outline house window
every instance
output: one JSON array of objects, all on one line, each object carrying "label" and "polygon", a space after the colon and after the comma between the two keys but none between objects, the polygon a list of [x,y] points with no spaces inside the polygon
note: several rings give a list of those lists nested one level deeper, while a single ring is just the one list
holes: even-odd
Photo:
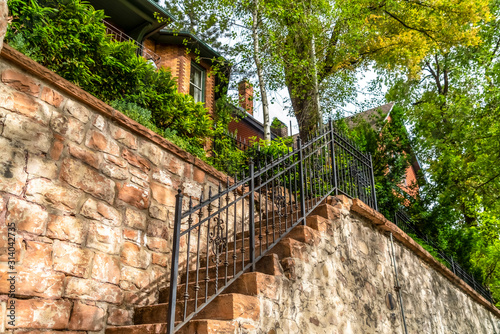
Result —
[{"label": "house window", "polygon": [[196,102],[205,102],[205,70],[201,67],[194,63],[191,63],[190,84],[190,95],[193,96]]}]

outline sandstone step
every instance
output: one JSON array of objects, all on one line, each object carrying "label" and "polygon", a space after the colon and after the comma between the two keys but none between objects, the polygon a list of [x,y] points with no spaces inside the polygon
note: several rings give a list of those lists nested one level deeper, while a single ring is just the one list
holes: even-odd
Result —
[{"label": "sandstone step", "polygon": [[[226,274],[226,266],[222,263],[217,266],[213,265],[208,267],[208,272],[206,266],[199,268],[198,280],[201,284],[207,276],[207,273],[209,279],[224,278]],[[243,265],[247,266],[248,261],[243,262],[241,259],[235,262],[231,260],[227,267],[227,275],[232,276],[236,268],[236,274],[243,269]],[[189,282],[194,282],[196,279],[196,269],[194,269],[189,271]],[[179,272],[180,279],[179,284],[183,284],[186,283],[186,271]]]},{"label": "sandstone step", "polygon": [[177,333],[180,334],[234,334],[238,332],[239,326],[236,321],[232,321],[212,320],[204,319],[202,320],[193,320],[180,329]]},{"label": "sandstone step", "polygon": [[105,334],[163,334],[167,333],[167,327],[168,327],[167,323],[158,323],[156,324],[130,325],[131,326],[112,326],[106,328]]},{"label": "sandstone step", "polygon": [[[234,293],[217,296],[212,302],[199,312],[196,318],[199,319],[224,320],[232,320],[238,318],[243,318],[255,320],[259,317],[260,309],[260,303],[257,297]],[[168,307],[167,303],[153,305],[135,308],[134,321],[135,324],[149,324],[166,323],[167,317]],[[188,315],[195,311],[195,306],[199,306],[204,303],[204,299],[199,299],[197,305],[194,300],[188,300],[187,304],[186,313]],[[184,312],[184,302],[178,302],[176,306],[176,321],[182,321]]]},{"label": "sandstone step", "polygon": [[[234,321],[214,320],[205,319],[201,320],[192,320],[175,333],[180,334],[233,334],[237,333],[238,323]],[[107,334],[167,334],[167,323],[159,323],[157,324],[149,324],[125,326],[116,326],[108,327],[105,332]]]},{"label": "sandstone step", "polygon": [[274,247],[270,251],[270,253],[277,254],[280,259],[289,258],[294,258],[305,259],[307,255],[306,251],[307,245],[306,243],[290,238],[284,238]]},{"label": "sandstone step", "polygon": [[[282,275],[283,273],[278,256],[275,254],[269,254],[259,260],[256,265],[256,271],[270,275]],[[196,297],[196,288],[195,279],[191,280],[187,288],[187,292],[189,295],[189,299],[198,298],[204,298],[207,290],[208,290],[208,297],[212,296],[216,292],[215,279],[209,280],[207,285],[203,278],[205,277],[200,275],[198,280],[199,284],[198,294]],[[158,303],[167,303],[171,289],[168,287],[160,290]],[[186,284],[184,283],[177,286],[177,299],[181,300],[186,292]],[[217,289],[219,289],[225,285],[233,276],[228,274],[227,281],[224,277],[218,279]]]}]

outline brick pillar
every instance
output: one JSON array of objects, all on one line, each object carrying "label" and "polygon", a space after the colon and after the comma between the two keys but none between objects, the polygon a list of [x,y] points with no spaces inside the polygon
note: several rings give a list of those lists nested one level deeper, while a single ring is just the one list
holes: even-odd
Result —
[{"label": "brick pillar", "polygon": [[251,84],[249,83],[247,79],[243,79],[238,85],[239,97],[239,103],[242,108],[250,114],[253,115],[253,88]]},{"label": "brick pillar", "polygon": [[0,50],[1,50],[3,46],[3,42],[5,35],[7,27],[7,21],[8,13],[7,0],[0,0]]}]

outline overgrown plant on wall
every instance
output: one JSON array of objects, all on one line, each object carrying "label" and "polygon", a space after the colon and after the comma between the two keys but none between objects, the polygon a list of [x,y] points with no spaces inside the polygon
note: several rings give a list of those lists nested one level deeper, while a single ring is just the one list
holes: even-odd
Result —
[{"label": "overgrown plant on wall", "polygon": [[114,106],[149,128],[172,140],[192,153],[204,158],[203,149],[207,139],[212,134],[212,121],[202,103],[196,103],[191,96],[177,93],[176,83],[167,69],[157,69],[137,54],[137,47],[131,42],[116,42],[107,34],[103,21],[105,13],[79,0],[9,0],[8,5],[13,20],[8,29],[6,41],[17,49],[105,102],[120,100],[127,101],[122,103],[115,102]]}]

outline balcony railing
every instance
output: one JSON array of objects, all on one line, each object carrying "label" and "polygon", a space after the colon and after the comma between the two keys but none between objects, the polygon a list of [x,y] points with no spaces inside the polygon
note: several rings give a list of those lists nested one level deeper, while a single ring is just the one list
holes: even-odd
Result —
[{"label": "balcony railing", "polygon": [[140,53],[145,59],[150,60],[154,62],[156,66],[160,66],[159,65],[161,58],[160,56],[144,46],[143,44],[139,43],[131,37],[126,34],[119,29],[108,22],[107,21],[103,21],[106,27],[107,34],[112,35],[115,40],[119,42],[133,41],[137,46]]}]

